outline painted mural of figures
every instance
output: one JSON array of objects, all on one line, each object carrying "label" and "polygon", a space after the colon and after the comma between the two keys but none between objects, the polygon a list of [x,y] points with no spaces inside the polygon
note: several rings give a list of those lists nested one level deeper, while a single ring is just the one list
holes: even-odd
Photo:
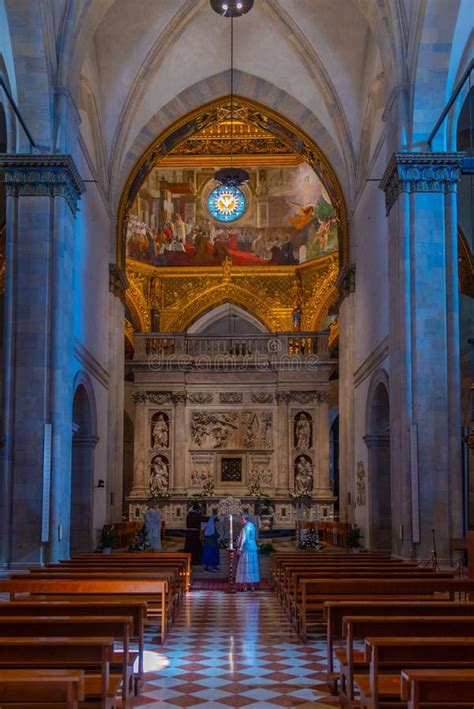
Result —
[{"label": "painted mural of figures", "polygon": [[152,495],[161,494],[167,492],[169,487],[169,472],[167,459],[164,456],[158,455],[151,460],[150,485],[150,491]]},{"label": "painted mural of figures", "polygon": [[295,462],[295,489],[298,494],[311,494],[313,487],[313,473],[311,460],[308,456],[300,455]]},{"label": "painted mural of figures", "polygon": [[302,412],[296,417],[295,424],[295,428],[296,448],[299,450],[308,450],[311,446],[311,420],[308,414]]},{"label": "painted mural of figures", "polygon": [[154,420],[152,433],[153,439],[153,448],[168,448],[169,444],[169,425],[166,419],[164,414],[160,413],[155,421]]}]

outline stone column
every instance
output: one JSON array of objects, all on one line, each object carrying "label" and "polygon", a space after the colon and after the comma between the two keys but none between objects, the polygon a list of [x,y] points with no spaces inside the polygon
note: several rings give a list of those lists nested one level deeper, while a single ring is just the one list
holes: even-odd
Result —
[{"label": "stone column", "polygon": [[5,313],[4,417],[6,444],[2,451],[2,492],[0,496],[3,547],[2,553],[4,565],[32,564],[68,556],[71,498],[72,391],[73,303],[72,251],[77,203],[85,188],[70,155],[0,155],[0,166],[4,172],[7,197],[7,215]]},{"label": "stone column", "polygon": [[[380,186],[385,191],[389,231],[390,314],[390,393],[392,496],[392,519],[398,541],[394,551],[407,557],[412,541],[419,544],[420,556],[428,556],[431,546],[431,529],[436,530],[439,557],[445,559],[450,555],[449,539],[462,534],[460,411],[459,401],[458,266],[454,242],[457,221],[455,193],[460,174],[460,155],[455,153],[394,153]],[[419,490],[419,507],[415,502]]]},{"label": "stone column", "polygon": [[392,518],[391,491],[383,486],[389,486],[391,480],[390,469],[390,436],[386,434],[369,434],[363,437],[368,449],[368,475],[367,486],[368,498],[366,502],[369,513],[369,522],[368,539],[365,543],[369,548],[386,552],[390,552],[393,544],[393,529],[387,521]]},{"label": "stone column", "polygon": [[316,441],[317,447],[317,458],[315,462],[317,466],[317,474],[315,482],[315,491],[317,497],[331,497],[332,493],[330,489],[329,462],[329,408],[328,404],[329,398],[329,392],[321,392],[318,396],[318,405],[316,410],[317,416],[317,437]]},{"label": "stone column", "polygon": [[170,481],[170,488],[172,485],[174,494],[184,494],[186,491],[186,472],[187,436],[185,412],[186,412],[186,395],[183,391],[178,393],[173,393],[172,398],[175,405],[173,426],[174,436],[174,454],[172,464],[173,475]]},{"label": "stone column", "polygon": [[288,491],[291,487],[290,480],[291,477],[289,467],[290,450],[292,446],[289,440],[289,427],[290,423],[288,417],[289,404],[291,400],[291,392],[287,391],[278,391],[276,397],[278,408],[278,442],[276,451],[278,466],[277,495],[287,495]]}]

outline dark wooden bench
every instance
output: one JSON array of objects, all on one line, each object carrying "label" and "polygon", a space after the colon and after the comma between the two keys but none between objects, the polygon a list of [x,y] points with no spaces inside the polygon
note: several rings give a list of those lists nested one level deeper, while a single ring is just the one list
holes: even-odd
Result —
[{"label": "dark wooden bench", "polygon": [[167,620],[165,600],[168,589],[168,581],[152,579],[101,579],[97,580],[79,579],[34,579],[30,577],[16,580],[0,580],[0,593],[6,593],[10,594],[10,600],[14,600],[18,594],[29,594],[32,600],[37,596],[51,597],[60,596],[91,596],[95,598],[103,596],[113,596],[117,597],[132,596],[137,600],[151,601],[158,604],[160,611],[160,634],[161,642],[165,642],[167,630]]},{"label": "dark wooden bench", "polygon": [[418,617],[390,616],[348,616],[343,619],[343,634],[346,639],[346,646],[335,652],[340,664],[340,696],[344,699],[354,700],[354,670],[356,666],[358,674],[368,671],[364,653],[355,651],[354,641],[363,640],[370,636],[385,637],[424,637],[428,636],[445,637],[474,637],[474,616],[455,617],[451,616],[422,616]]},{"label": "dark wooden bench", "polygon": [[53,616],[45,615],[24,616],[0,616],[0,636],[31,637],[35,636],[42,637],[82,637],[97,637],[111,636],[120,641],[123,649],[119,652],[115,652],[111,664],[112,671],[119,667],[122,675],[122,691],[125,702],[127,700],[130,688],[133,684],[133,666],[139,654],[130,652],[130,638],[132,630],[132,617],[128,616]]},{"label": "dark wooden bench", "polygon": [[474,591],[474,580],[460,579],[442,579],[438,578],[424,579],[353,579],[301,579],[300,583],[302,588],[301,604],[299,608],[300,628],[300,635],[303,641],[307,640],[308,614],[315,612],[319,613],[318,624],[321,620],[323,605],[326,601],[350,599],[373,600],[426,600],[435,598],[435,594],[442,594],[440,600],[455,600],[456,594],[465,596]]},{"label": "dark wooden bench", "polygon": [[374,617],[381,616],[385,617],[390,616],[416,617],[429,615],[434,616],[469,616],[474,615],[474,602],[457,602],[428,600],[424,601],[382,601],[378,600],[366,601],[349,599],[344,601],[334,601],[324,603],[323,612],[323,618],[326,623],[327,651],[327,682],[333,692],[337,693],[337,680],[340,674],[334,672],[334,642],[343,638],[343,617],[348,616],[369,616]]},{"label": "dark wooden bench", "polygon": [[138,678],[142,678],[143,672],[144,646],[144,632],[147,609],[146,602],[120,597],[107,597],[82,599],[78,597],[73,599],[69,597],[62,600],[51,599],[40,601],[32,600],[29,596],[17,601],[0,602],[0,618],[15,616],[79,616],[100,616],[104,618],[121,615],[130,617],[132,621],[132,629],[131,638],[137,642],[138,648]]},{"label": "dark wooden bench", "polygon": [[401,700],[407,703],[407,709],[444,709],[448,707],[452,709],[465,709],[474,707],[474,669],[438,669],[403,670],[401,674]]},{"label": "dark wooden bench", "polygon": [[19,709],[78,709],[78,703],[85,700],[85,689],[84,672],[80,670],[64,670],[58,669],[52,670],[44,669],[39,670],[27,669],[0,670],[0,705],[5,709],[12,707]]},{"label": "dark wooden bench", "polygon": [[370,637],[365,640],[366,658],[370,665],[369,675],[356,674],[354,680],[360,692],[360,709],[377,709],[380,703],[404,706],[401,702],[401,671],[409,669],[452,669],[474,669],[474,638],[453,637],[449,638],[425,637]]},{"label": "dark wooden bench", "polygon": [[[110,664],[113,660],[114,652],[114,637],[14,637],[0,636],[0,669],[76,669],[80,668],[85,670],[89,668],[95,672],[85,676],[85,695],[89,698],[97,697],[99,703],[90,706],[99,706],[103,709],[114,709],[117,702],[117,693],[121,683],[121,675],[116,676],[110,674]],[[98,667],[99,673],[95,673]]]}]

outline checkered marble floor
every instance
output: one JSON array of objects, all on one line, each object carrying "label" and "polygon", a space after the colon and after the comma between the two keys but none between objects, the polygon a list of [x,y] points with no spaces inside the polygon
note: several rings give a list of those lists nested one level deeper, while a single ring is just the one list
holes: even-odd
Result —
[{"label": "checkered marble floor", "polygon": [[145,681],[139,696],[133,700],[133,707],[197,707],[259,707],[271,709],[285,707],[330,705],[339,706],[338,699],[330,695],[324,680],[326,645],[323,639],[302,645],[290,626],[285,615],[271,592],[265,591],[230,594],[208,590],[189,593],[165,645],[156,645],[152,633],[147,636],[145,664]]}]

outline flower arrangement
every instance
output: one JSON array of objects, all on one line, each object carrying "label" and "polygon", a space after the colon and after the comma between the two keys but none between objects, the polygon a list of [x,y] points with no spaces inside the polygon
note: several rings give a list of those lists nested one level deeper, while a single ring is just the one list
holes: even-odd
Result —
[{"label": "flower arrangement", "polygon": [[140,529],[135,532],[133,543],[129,545],[128,550],[130,552],[141,551],[145,551],[151,548],[146,539],[146,529],[144,525]]},{"label": "flower arrangement", "polygon": [[258,553],[263,556],[267,556],[274,552],[275,548],[271,542],[264,542],[258,545]]},{"label": "flower arrangement", "polygon": [[300,504],[306,507],[311,506],[313,499],[312,494],[306,491],[301,493],[293,492],[289,492],[289,496],[296,505]]},{"label": "flower arrangement", "polygon": [[348,547],[354,549],[359,549],[362,547],[361,540],[363,538],[360,527],[355,523],[348,532],[347,541]]},{"label": "flower arrangement", "polygon": [[307,532],[306,536],[298,542],[297,547],[299,549],[306,550],[310,549],[317,550],[322,548],[322,546],[319,542],[318,533],[315,528],[310,528]]},{"label": "flower arrangement", "polygon": [[172,494],[168,491],[154,490],[147,500],[148,505],[151,507],[159,505],[162,502],[171,498]]},{"label": "flower arrangement", "polygon": [[107,550],[111,550],[117,538],[116,530],[114,525],[108,525],[103,527],[99,532],[99,547],[102,551]]}]

